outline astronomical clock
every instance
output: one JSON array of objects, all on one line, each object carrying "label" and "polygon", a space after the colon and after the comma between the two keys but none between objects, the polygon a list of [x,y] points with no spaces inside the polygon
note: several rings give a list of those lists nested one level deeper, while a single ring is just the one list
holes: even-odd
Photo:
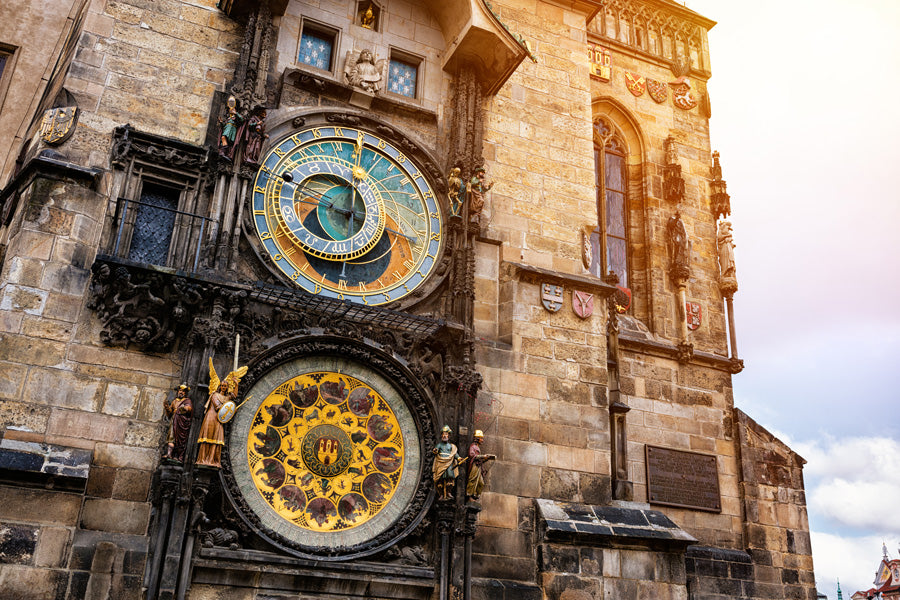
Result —
[{"label": "astronomical clock", "polygon": [[[292,554],[313,559],[338,560],[374,554],[410,532],[423,519],[431,498],[430,452],[435,440],[436,409],[425,387],[393,350],[350,335],[325,332],[288,338],[250,363],[250,370],[240,389],[244,402],[231,423],[224,455],[229,467],[223,471],[229,496],[261,536]],[[247,209],[252,212],[252,246],[285,288],[324,299],[323,304],[355,303],[382,312],[379,306],[411,300],[433,285],[445,248],[445,214],[430,173],[408,140],[399,140],[393,129],[361,118],[348,123],[329,122],[322,114],[304,117],[304,126],[283,131],[274,128],[269,149],[262,157],[248,197]]]},{"label": "astronomical clock", "polygon": [[390,141],[368,129],[327,123],[295,131],[279,140],[264,157],[253,186],[251,204],[260,251],[286,280],[312,294],[370,305],[382,305],[402,299],[424,284],[437,267],[444,239],[443,215],[432,186],[422,168]]}]

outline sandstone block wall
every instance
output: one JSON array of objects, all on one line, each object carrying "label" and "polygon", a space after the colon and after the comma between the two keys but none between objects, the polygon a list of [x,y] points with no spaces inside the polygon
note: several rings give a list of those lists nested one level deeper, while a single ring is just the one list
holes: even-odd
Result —
[{"label": "sandstone block wall", "polygon": [[[390,10],[383,13],[376,29],[367,29],[356,24],[357,2],[322,2],[312,5],[295,0],[291,0],[279,22],[276,72],[280,73],[293,66],[318,72],[318,70],[297,62],[300,34],[305,19],[342,30],[336,41],[332,73],[321,72],[322,75],[343,83],[347,52],[371,49],[377,60],[390,58],[392,49],[399,49],[421,61],[418,72],[419,93],[415,99],[384,92],[387,96],[397,101],[437,112],[442,111],[441,100],[444,82],[448,77],[441,68],[441,59],[445,41],[438,24],[425,8],[414,2],[395,0],[390,3]],[[383,81],[382,89],[387,90],[387,82]]]},{"label": "sandstone block wall", "polygon": [[134,128],[196,144],[203,144],[214,91],[223,89],[225,81],[231,76],[242,39],[240,26],[217,10],[215,0],[200,0],[190,3],[173,0],[91,0],[78,48],[64,86],[74,94],[83,112],[76,133],[63,149],[70,160],[89,165],[107,166],[111,134],[115,127],[130,123]]},{"label": "sandstone block wall", "polygon": [[12,172],[20,145],[25,135],[66,35],[84,0],[42,0],[25,3],[6,2],[0,5],[0,43],[14,51],[4,68],[5,90],[0,86],[0,184],[4,184]]},{"label": "sandstone block wall", "polygon": [[815,598],[815,584],[802,471],[803,459],[740,410],[736,410],[735,429],[740,441],[740,454],[747,549],[755,565],[755,595],[761,598],[787,598],[792,599]]},{"label": "sandstone block wall", "polygon": [[5,544],[17,549],[0,567],[0,589],[16,592],[19,598],[79,598],[91,586],[112,590],[112,597],[127,598],[139,595],[150,515],[149,491],[162,437],[162,404],[180,368],[172,360],[101,347],[96,317],[86,308],[87,290],[106,199],[90,189],[85,180],[37,178],[24,193],[0,279],[0,423],[3,448],[45,444],[87,450],[90,457],[85,489],[72,492],[0,484],[0,529],[8,531]]}]

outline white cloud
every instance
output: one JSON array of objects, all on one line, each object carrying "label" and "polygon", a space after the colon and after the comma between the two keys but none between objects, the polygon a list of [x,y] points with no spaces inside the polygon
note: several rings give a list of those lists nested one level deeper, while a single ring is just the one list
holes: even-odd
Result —
[{"label": "white cloud", "polygon": [[806,490],[811,520],[819,516],[836,525],[858,529],[862,533],[883,532],[900,535],[900,521],[896,517],[896,508],[900,503],[900,471],[896,467],[900,451],[900,441],[885,437],[858,437],[796,443],[793,448],[808,461],[804,471],[807,482],[812,485]]},{"label": "white cloud", "polygon": [[855,537],[849,537],[813,531],[811,537],[817,589],[831,600],[836,598],[837,581],[840,580],[844,599],[847,600],[856,591],[860,590],[864,591],[872,587],[876,569],[882,557],[882,544],[887,542],[890,557],[897,558],[897,547],[900,543],[900,536],[874,535]]},{"label": "white cloud", "polygon": [[872,587],[875,572],[882,555],[882,544],[886,544],[891,557],[896,558],[900,552],[900,523],[896,517],[896,508],[900,503],[900,470],[895,468],[900,452],[900,441],[886,437],[853,437],[837,438],[826,436],[812,441],[797,441],[781,438],[808,461],[803,470],[806,483],[813,558],[818,590],[832,600],[836,598],[836,581],[840,580],[844,599],[849,598],[856,590],[866,590]]}]

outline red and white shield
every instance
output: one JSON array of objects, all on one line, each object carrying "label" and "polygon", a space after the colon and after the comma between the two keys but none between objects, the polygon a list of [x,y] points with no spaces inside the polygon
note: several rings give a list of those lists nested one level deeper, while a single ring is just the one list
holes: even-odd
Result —
[{"label": "red and white shield", "polygon": [[585,319],[589,317],[593,314],[594,306],[594,299],[592,294],[585,292],[573,290],[572,295],[572,304],[575,314],[580,318]]},{"label": "red and white shield", "polygon": [[691,302],[686,302],[686,320],[688,329],[692,331],[698,329],[702,322],[702,307],[699,303]]}]

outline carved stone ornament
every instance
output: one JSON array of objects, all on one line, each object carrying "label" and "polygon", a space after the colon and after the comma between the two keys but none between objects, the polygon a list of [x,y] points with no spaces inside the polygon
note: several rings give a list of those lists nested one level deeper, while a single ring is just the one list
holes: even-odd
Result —
[{"label": "carved stone ornament", "polygon": [[712,213],[716,219],[722,218],[726,218],[731,215],[730,197],[727,191],[727,184],[722,178],[722,169],[720,163],[720,156],[718,151],[714,151],[712,155],[713,159],[713,164],[711,170],[712,181],[710,183],[710,201]]},{"label": "carved stone ornament", "polygon": [[730,221],[721,221],[718,226],[717,237],[717,253],[720,275],[720,289],[725,297],[732,296],[738,289],[736,277],[736,269],[735,264],[733,235]]},{"label": "carved stone ornament", "polygon": [[544,308],[551,312],[557,312],[562,308],[563,302],[563,288],[562,286],[545,283],[541,283],[541,302]]},{"label": "carved stone ornament", "polygon": [[49,109],[45,112],[42,118],[40,129],[40,136],[42,141],[51,146],[60,145],[70,138],[74,131],[77,121],[79,113],[79,109],[75,106]]},{"label": "carved stone ornament", "polygon": [[702,322],[702,308],[701,304],[694,302],[686,302],[685,310],[686,312],[686,321],[688,329],[692,331],[697,330],[700,326]]},{"label": "carved stone ornament", "polygon": [[591,237],[593,230],[593,228],[589,226],[583,226],[581,230],[581,235],[582,263],[585,269],[590,269],[593,262],[593,253],[591,241]]},{"label": "carved stone ornament", "polygon": [[576,290],[573,290],[572,295],[572,306],[573,310],[578,317],[582,319],[588,318],[593,314],[594,308],[594,299],[593,294]]},{"label": "carved stone ornament", "polygon": [[209,153],[207,149],[155,135],[136,131],[129,125],[116,128],[114,132],[114,138],[111,161],[118,166],[124,167],[130,159],[135,158],[168,167],[179,167],[187,169],[197,169],[209,163]]},{"label": "carved stone ornament", "polygon": [[664,103],[668,98],[669,89],[667,84],[653,79],[647,78],[646,83],[647,90],[651,98],[658,104]]},{"label": "carved stone ornament", "polygon": [[481,388],[483,381],[482,375],[473,369],[462,366],[450,366],[447,370],[444,381],[449,389],[455,389],[474,396]]},{"label": "carved stone ornament", "polygon": [[698,103],[697,99],[691,91],[691,87],[690,80],[686,77],[680,77],[675,81],[670,83],[673,93],[673,101],[676,106],[683,110],[690,110],[696,107]]},{"label": "carved stone ornament", "polygon": [[639,97],[646,91],[646,78],[636,73],[625,71],[625,81],[628,91],[632,93],[634,96]]},{"label": "carved stone ornament", "polygon": [[682,363],[686,363],[690,362],[693,358],[694,353],[694,349],[693,345],[687,342],[683,341],[677,345],[677,358],[678,362]]},{"label": "carved stone ornament", "polygon": [[665,200],[674,204],[679,204],[683,201],[685,192],[685,184],[682,174],[682,168],[679,161],[676,142],[672,136],[668,136],[664,142],[665,152],[665,161],[663,185],[663,196]]},{"label": "carved stone ornament", "polygon": [[375,55],[370,49],[348,51],[346,59],[344,73],[346,82],[355,88],[371,94],[376,94],[381,91],[385,77],[386,59],[376,60]]},{"label": "carved stone ornament", "polygon": [[674,281],[679,285],[685,282],[690,276],[690,254],[691,244],[687,235],[686,229],[679,213],[676,212],[668,221],[666,227],[670,259],[670,273]]}]

